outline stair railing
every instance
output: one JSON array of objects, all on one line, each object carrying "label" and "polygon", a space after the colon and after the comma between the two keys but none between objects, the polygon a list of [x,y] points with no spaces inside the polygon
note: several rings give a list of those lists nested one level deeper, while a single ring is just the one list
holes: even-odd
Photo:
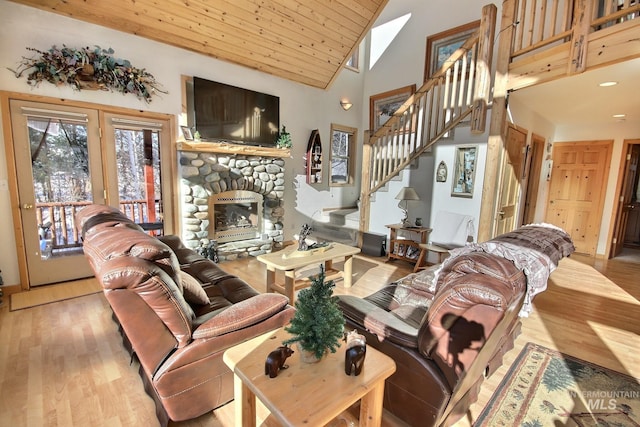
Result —
[{"label": "stair railing", "polygon": [[[363,167],[361,197],[362,206],[369,206],[371,195],[382,187],[439,140],[451,136],[454,128],[464,120],[469,119],[472,132],[483,133],[490,89],[490,67],[493,48],[496,13],[496,5],[486,5],[483,9],[480,27],[444,62],[443,66],[397,109],[389,119],[369,137],[363,148]],[[368,212],[361,212],[361,230],[368,230]]]}]

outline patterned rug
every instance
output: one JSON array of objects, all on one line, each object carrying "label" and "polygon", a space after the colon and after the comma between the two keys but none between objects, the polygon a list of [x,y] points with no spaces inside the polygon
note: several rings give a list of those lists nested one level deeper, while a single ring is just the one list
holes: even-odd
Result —
[{"label": "patterned rug", "polygon": [[617,426],[640,426],[640,380],[532,343],[528,343],[516,359],[485,408],[473,425],[477,427],[514,426],[533,427],[560,426]]}]

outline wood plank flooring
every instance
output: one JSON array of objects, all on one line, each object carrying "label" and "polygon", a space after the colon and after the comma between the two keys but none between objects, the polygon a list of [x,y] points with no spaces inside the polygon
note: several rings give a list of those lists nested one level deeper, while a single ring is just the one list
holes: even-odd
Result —
[{"label": "wood plank flooring", "polygon": [[[129,357],[123,348],[108,306],[102,294],[96,294],[12,312],[6,303],[0,309],[0,426],[158,426],[152,401],[145,393],[135,365],[131,365]],[[507,354],[504,365],[484,383],[477,403],[472,406],[467,418],[457,422],[458,426],[470,425],[489,399],[513,360],[528,340],[639,378],[640,372],[640,263],[611,260],[606,262],[575,255],[563,260],[549,282],[549,289],[534,300],[535,309],[529,318],[523,319],[523,329],[514,349]],[[354,287],[344,290],[341,280],[336,281],[336,292],[365,296],[384,285],[411,272],[413,266],[402,261],[383,263],[384,259],[359,256],[354,258]],[[243,278],[264,292],[265,268],[252,258],[222,264],[226,270]],[[233,426],[233,405],[227,405],[213,413],[174,426]],[[393,417],[385,416],[383,426],[392,427],[399,425]],[[303,276],[314,274],[316,269],[301,272]]]}]

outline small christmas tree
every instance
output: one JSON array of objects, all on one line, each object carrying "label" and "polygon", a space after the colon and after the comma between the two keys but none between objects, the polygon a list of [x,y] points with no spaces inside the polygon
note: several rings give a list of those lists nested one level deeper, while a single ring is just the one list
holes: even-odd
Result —
[{"label": "small christmas tree", "polygon": [[337,297],[333,296],[334,280],[325,282],[325,275],[324,266],[320,264],[320,273],[314,277],[309,277],[312,283],[310,287],[301,291],[295,304],[297,310],[289,325],[284,329],[294,336],[282,343],[286,346],[297,341],[302,349],[314,354],[318,360],[329,350],[334,354],[340,345],[340,341],[343,337],[344,321],[342,313],[337,304]]},{"label": "small christmas tree", "polygon": [[279,148],[291,148],[292,146],[292,142],[290,134],[287,132],[285,127],[283,124],[282,128],[282,132],[279,135],[277,140],[276,141],[276,146]]}]

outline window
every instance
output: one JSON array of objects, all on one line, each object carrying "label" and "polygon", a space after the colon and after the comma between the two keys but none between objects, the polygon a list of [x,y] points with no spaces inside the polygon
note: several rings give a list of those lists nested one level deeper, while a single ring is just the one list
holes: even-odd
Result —
[{"label": "window", "polygon": [[357,47],[354,51],[353,53],[347,61],[345,65],[345,68],[349,69],[356,72],[359,72],[359,47]]},{"label": "window", "polygon": [[353,184],[354,179],[353,170],[355,151],[355,141],[357,129],[350,127],[335,124],[331,124],[331,144],[330,163],[331,167],[330,174],[330,186],[336,186]]}]

